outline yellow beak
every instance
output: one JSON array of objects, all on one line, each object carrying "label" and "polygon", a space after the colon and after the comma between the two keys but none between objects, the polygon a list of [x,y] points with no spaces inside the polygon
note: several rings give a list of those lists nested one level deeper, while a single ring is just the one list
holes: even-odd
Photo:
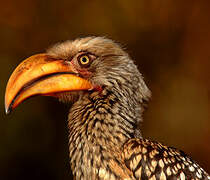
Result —
[{"label": "yellow beak", "polygon": [[16,107],[22,102],[26,99],[32,96],[38,95],[42,95],[53,96],[53,94],[60,92],[86,90],[92,89],[92,84],[88,81],[78,76],[79,75],[71,64],[61,59],[54,59],[50,57],[46,54],[38,54],[28,58],[18,65],[12,74],[7,84],[5,96],[5,110],[7,114]]}]

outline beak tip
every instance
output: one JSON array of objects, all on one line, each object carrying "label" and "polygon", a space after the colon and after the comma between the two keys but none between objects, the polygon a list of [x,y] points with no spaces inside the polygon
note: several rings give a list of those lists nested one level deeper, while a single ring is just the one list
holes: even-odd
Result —
[{"label": "beak tip", "polygon": [[5,111],[6,115],[10,114],[12,110],[13,109],[9,106],[10,107],[5,106]]}]

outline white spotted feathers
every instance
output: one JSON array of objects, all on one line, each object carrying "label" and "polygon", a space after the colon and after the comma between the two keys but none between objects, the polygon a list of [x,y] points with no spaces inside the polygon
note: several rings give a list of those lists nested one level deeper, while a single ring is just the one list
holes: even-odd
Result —
[{"label": "white spotted feathers", "polygon": [[207,173],[195,162],[188,156],[183,152],[174,148],[165,146],[159,143],[147,140],[148,139],[130,139],[124,146],[124,151],[125,163],[128,168],[132,171],[136,179],[155,179],[153,180],[160,179],[158,180],[175,179],[185,180],[192,179],[210,179]]}]

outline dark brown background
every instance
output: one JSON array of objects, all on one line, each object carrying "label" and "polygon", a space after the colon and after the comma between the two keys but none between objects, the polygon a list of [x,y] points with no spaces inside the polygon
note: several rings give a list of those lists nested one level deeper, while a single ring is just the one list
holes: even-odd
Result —
[{"label": "dark brown background", "polygon": [[210,75],[209,71],[210,65],[210,0],[178,0],[174,1],[166,0],[140,0],[125,1],[119,0],[95,1],[77,1],[65,0],[61,1],[49,0],[9,0],[1,2],[0,17],[0,76],[1,80],[0,87],[0,111],[1,115],[0,128],[0,179],[70,179],[71,175],[68,159],[68,140],[67,119],[68,107],[58,102],[54,98],[40,97],[34,98],[21,104],[11,115],[6,116],[4,112],[4,93],[7,80],[14,69],[23,59],[35,53],[42,52],[50,45],[59,41],[90,35],[97,35],[109,37],[124,45],[137,64],[153,94],[153,98],[145,115],[143,130],[143,136],[183,150],[192,156],[203,167],[210,173],[210,118],[209,114],[210,102]]}]

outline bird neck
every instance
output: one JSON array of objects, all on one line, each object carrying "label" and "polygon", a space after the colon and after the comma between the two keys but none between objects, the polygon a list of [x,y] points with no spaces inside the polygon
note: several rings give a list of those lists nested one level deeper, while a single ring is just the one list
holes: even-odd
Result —
[{"label": "bird neck", "polygon": [[[123,88],[116,84],[112,87],[106,87],[100,92],[97,91],[85,94],[73,105],[70,111],[68,124],[69,128],[69,148],[71,165],[74,175],[81,172],[89,176],[93,172],[89,172],[93,166],[100,167],[104,166],[106,169],[108,159],[118,159],[118,155],[120,154],[122,145],[130,138],[137,137],[141,137],[141,133],[137,129],[137,125],[141,120],[141,113],[142,111],[141,106],[137,100],[138,98],[135,92],[131,94],[128,87]],[[77,175],[78,179],[81,176]]]}]

